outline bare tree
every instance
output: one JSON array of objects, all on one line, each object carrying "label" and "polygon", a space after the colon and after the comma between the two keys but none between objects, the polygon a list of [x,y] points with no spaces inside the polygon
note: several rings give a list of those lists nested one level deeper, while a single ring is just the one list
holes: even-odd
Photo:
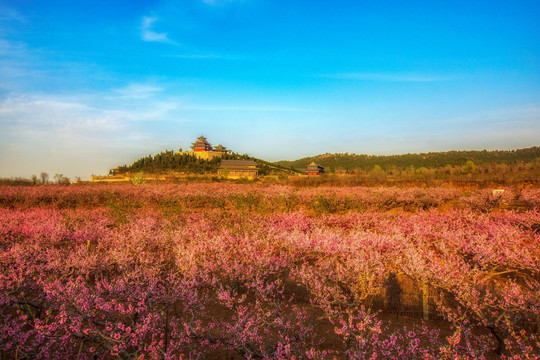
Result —
[{"label": "bare tree", "polygon": [[44,172],[41,172],[40,176],[41,180],[41,182],[44,186],[45,185],[48,183],[49,176],[48,173]]},{"label": "bare tree", "polygon": [[62,174],[55,174],[54,179],[54,181],[55,183],[61,185],[59,184],[67,185],[70,183],[70,179]]}]

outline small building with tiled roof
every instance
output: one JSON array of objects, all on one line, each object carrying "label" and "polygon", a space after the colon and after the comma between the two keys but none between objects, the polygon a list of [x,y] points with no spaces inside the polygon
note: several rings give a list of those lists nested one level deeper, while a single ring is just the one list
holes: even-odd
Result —
[{"label": "small building with tiled roof", "polygon": [[219,152],[223,152],[225,153],[229,151],[225,147],[220,144],[218,145],[214,148],[214,151]]},{"label": "small building with tiled roof", "polygon": [[114,169],[110,169],[109,174],[112,175],[116,175],[121,173],[121,170],[119,166],[115,167]]},{"label": "small building with tiled roof", "polygon": [[254,178],[258,176],[258,172],[259,170],[255,161],[247,160],[222,160],[220,165],[218,169],[218,175],[227,177],[228,178]]},{"label": "small building with tiled roof", "polygon": [[306,169],[306,175],[313,176],[322,175],[320,174],[324,173],[324,167],[314,162],[313,162],[309,164]]}]

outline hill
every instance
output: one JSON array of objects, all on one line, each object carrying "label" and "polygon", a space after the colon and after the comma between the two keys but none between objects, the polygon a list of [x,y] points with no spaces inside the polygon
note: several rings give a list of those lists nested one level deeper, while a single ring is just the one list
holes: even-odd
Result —
[{"label": "hill", "polygon": [[263,160],[252,157],[246,154],[224,153],[221,158],[217,157],[209,160],[198,158],[191,154],[176,152],[172,150],[166,150],[153,156],[149,155],[138,159],[130,165],[119,166],[113,171],[117,174],[129,172],[159,173],[170,172],[178,172],[194,174],[216,174],[219,166],[222,160],[251,160],[256,162],[259,169],[259,175],[276,175],[292,173],[297,171],[278,164],[271,163]]},{"label": "hill", "polygon": [[274,163],[282,166],[299,170],[305,169],[309,163],[314,162],[323,166],[330,172],[337,170],[344,170],[350,172],[357,170],[368,170],[373,168],[378,165],[384,170],[390,170],[394,167],[403,168],[439,168],[449,166],[464,166],[468,161],[472,161],[475,165],[496,164],[514,164],[522,162],[527,163],[532,163],[540,160],[540,147],[532,147],[523,149],[503,151],[499,150],[491,151],[484,150],[480,151],[463,151],[431,152],[427,153],[380,156],[375,155],[340,153],[330,154],[328,153],[291,161],[279,161]]}]

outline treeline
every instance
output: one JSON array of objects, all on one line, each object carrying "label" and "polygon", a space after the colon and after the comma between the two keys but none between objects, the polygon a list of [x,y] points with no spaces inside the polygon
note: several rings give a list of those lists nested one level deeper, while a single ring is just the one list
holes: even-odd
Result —
[{"label": "treeline", "polygon": [[37,181],[35,184],[31,179],[29,179],[21,177],[13,177],[11,178],[0,178],[0,187],[1,185],[22,186],[33,186],[38,185]]},{"label": "treeline", "polygon": [[396,168],[406,169],[407,168],[426,168],[459,167],[465,166],[468,162],[472,162],[477,165],[490,164],[502,164],[535,163],[540,157],[540,147],[533,147],[523,149],[504,151],[499,150],[491,151],[459,151],[437,152],[383,156],[351,154],[347,153],[325,154],[300,159],[292,161],[282,161],[276,162],[276,164],[297,169],[305,169],[309,163],[315,162],[325,167],[328,172],[333,172],[337,170],[341,170],[349,172],[372,169],[377,166],[386,171]]},{"label": "treeline", "polygon": [[[29,178],[18,177],[4,178],[0,178],[0,186],[4,185],[17,186],[29,186],[50,185],[54,184],[61,185],[68,185],[71,183],[70,179],[62,174],[54,174],[53,180],[49,180],[49,174],[45,172],[41,172],[39,176],[33,175]],[[81,180],[78,176],[75,180]]]}]

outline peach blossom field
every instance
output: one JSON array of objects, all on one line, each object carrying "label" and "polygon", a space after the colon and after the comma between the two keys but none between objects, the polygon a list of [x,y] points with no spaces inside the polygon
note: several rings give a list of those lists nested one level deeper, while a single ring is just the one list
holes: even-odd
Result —
[{"label": "peach blossom field", "polygon": [[291,186],[209,183],[178,185],[157,185],[0,187],[0,358],[29,359],[494,359],[540,359],[540,189],[464,190],[441,188],[346,187],[295,188]]}]

